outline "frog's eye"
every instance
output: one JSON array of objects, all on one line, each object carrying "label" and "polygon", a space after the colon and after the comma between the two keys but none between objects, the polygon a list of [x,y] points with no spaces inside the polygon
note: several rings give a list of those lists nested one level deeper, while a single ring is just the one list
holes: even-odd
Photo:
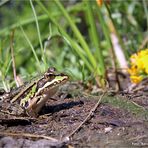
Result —
[{"label": "frog's eye", "polygon": [[49,68],[45,74],[44,73],[45,78],[51,77],[55,75],[56,69],[54,67],[50,67],[52,68]]},{"label": "frog's eye", "polygon": [[57,70],[53,67],[50,67],[47,72],[49,73],[53,73]]}]

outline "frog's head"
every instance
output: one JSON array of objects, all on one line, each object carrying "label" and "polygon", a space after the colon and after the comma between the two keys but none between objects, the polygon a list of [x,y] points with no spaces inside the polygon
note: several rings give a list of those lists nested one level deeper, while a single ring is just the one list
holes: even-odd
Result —
[{"label": "frog's head", "polygon": [[46,94],[46,93],[50,95],[50,96],[55,93],[59,86],[63,85],[64,83],[68,81],[69,78],[68,75],[61,73],[57,73],[56,69],[54,68],[49,68],[42,78],[42,79],[39,80],[37,84],[37,94]]}]

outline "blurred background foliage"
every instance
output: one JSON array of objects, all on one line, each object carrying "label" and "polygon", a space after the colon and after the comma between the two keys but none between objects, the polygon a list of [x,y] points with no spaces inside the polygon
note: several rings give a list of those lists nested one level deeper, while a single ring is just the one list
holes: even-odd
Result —
[{"label": "blurred background foliage", "polygon": [[[88,66],[79,55],[69,41],[49,17],[47,13],[43,9],[37,0],[32,1],[26,0],[22,1],[14,0],[1,0],[0,4],[0,76],[2,81],[7,80],[12,81],[13,77],[12,62],[10,48],[11,33],[14,29],[14,42],[13,46],[17,73],[26,79],[33,76],[38,72],[43,72],[49,67],[54,66],[60,71],[65,71],[75,80],[85,80],[92,79],[93,69],[95,72],[95,67],[91,70],[89,70]],[[111,67],[111,60],[108,56],[109,54],[109,41],[105,37],[102,23],[107,24],[106,30],[108,34],[110,34],[106,12],[107,7],[110,13],[111,18],[114,23],[117,32],[122,41],[123,46],[127,56],[127,62],[130,55],[138,50],[143,41],[146,37],[148,32],[147,27],[148,23],[147,8],[148,1],[129,0],[123,1],[116,0],[110,1],[105,1],[107,5],[98,6],[95,0],[91,0],[89,4],[93,11],[93,19],[97,28],[98,42],[105,62],[105,66]],[[88,0],[62,0],[58,1],[63,7],[72,20],[76,25],[83,38],[86,42],[93,56],[96,56],[96,49],[93,44],[93,40],[90,29],[90,23],[88,19],[87,12],[88,9],[87,4]],[[40,2],[48,12],[52,19],[56,21],[60,26],[70,37],[72,41],[80,45],[79,38],[76,38],[70,23],[66,19],[55,0],[41,0]],[[32,2],[38,20],[39,30],[44,52],[44,58],[41,48],[35,17],[31,3]],[[33,47],[39,61],[38,63],[32,50],[25,36],[25,34]],[[103,22],[101,22],[98,18],[97,12],[99,11]],[[82,50],[82,54],[89,61],[89,59]],[[101,59],[94,59],[98,62]],[[80,49],[84,49],[82,45]],[[93,63],[89,62],[89,64],[91,65]]]}]

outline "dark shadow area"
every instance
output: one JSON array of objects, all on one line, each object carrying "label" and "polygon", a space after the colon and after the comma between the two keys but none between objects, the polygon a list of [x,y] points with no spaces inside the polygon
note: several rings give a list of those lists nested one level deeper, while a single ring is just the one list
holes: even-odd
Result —
[{"label": "dark shadow area", "polygon": [[31,125],[32,121],[31,120],[23,119],[4,119],[0,121],[0,125],[3,125],[1,126],[6,125],[7,125],[7,127],[15,126],[22,125],[22,126]]},{"label": "dark shadow area", "polygon": [[58,104],[56,105],[48,106],[44,106],[39,114],[41,115],[46,114],[58,112],[62,110],[69,109],[75,106],[82,105],[85,103],[82,101],[71,101],[71,102]]}]

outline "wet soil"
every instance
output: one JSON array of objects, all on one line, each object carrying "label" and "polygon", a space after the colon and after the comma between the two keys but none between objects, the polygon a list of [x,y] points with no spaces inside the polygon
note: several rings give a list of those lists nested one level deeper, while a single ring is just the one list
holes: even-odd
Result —
[{"label": "wet soil", "polygon": [[[84,88],[76,83],[70,83],[65,85],[54,97],[57,100],[48,100],[48,101],[40,113],[39,117],[35,118],[27,117],[17,117],[10,115],[6,115],[0,114],[0,148],[23,147],[38,147],[42,148],[47,147],[67,147],[71,148],[74,147],[78,148],[83,147],[85,148],[90,147],[96,148],[100,147],[111,148],[120,148],[144,147],[148,147],[148,101],[147,94],[142,93],[141,96],[139,92],[131,93],[120,93],[114,94],[107,92],[95,110],[91,114],[87,120],[77,131],[73,132],[86,118],[90,112],[94,107],[100,98],[101,92],[95,94],[86,93]],[[135,96],[139,94],[138,98]]]}]

